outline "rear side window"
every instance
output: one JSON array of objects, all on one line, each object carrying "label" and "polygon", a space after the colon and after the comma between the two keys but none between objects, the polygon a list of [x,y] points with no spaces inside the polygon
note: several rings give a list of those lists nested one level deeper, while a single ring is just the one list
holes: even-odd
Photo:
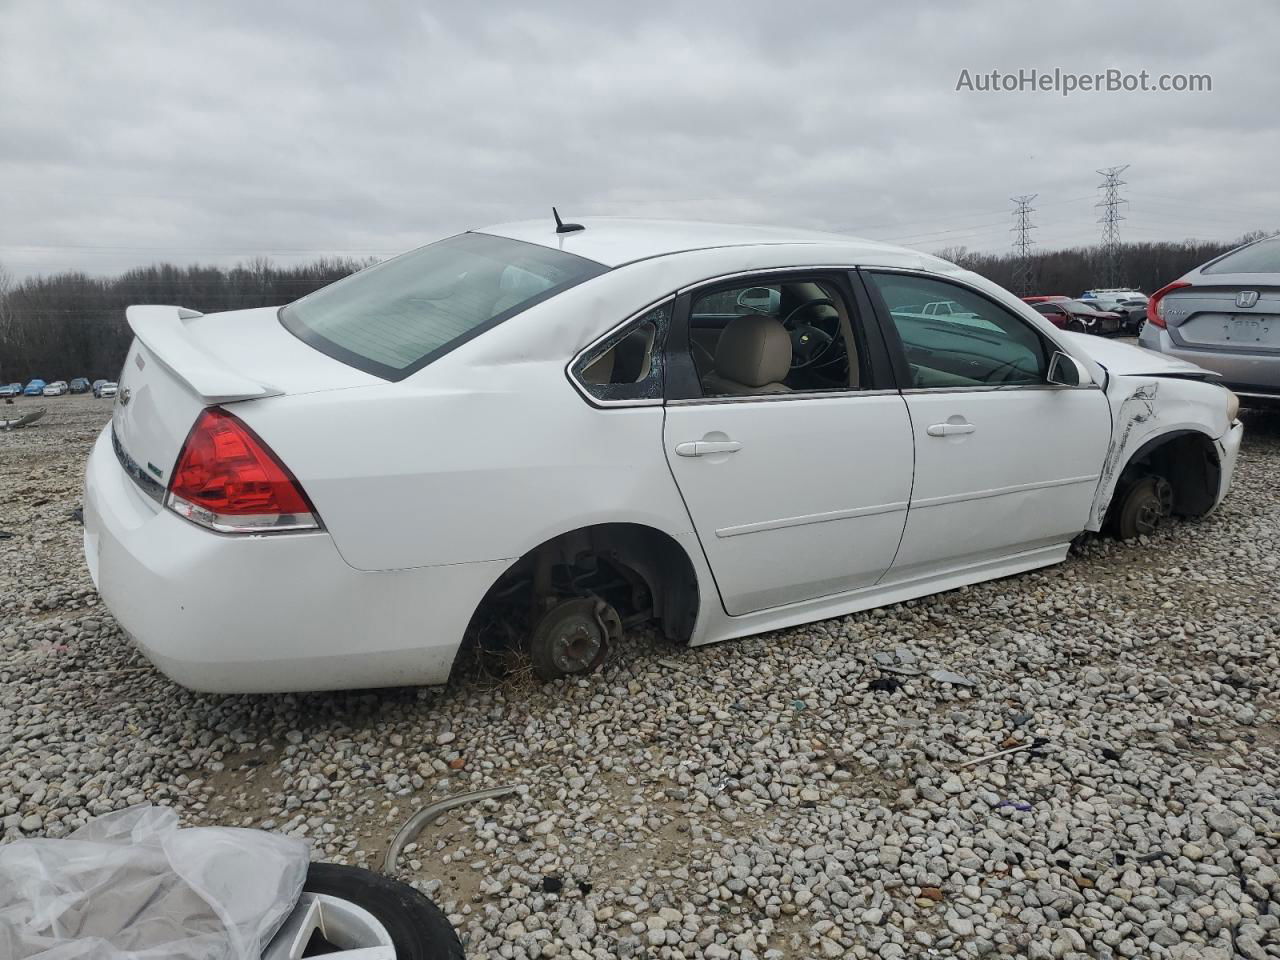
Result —
[{"label": "rear side window", "polygon": [[671,317],[671,301],[648,311],[581,356],[573,366],[572,375],[582,389],[598,400],[609,402],[660,400],[663,395],[663,357],[662,350]]},{"label": "rear side window", "polygon": [[1202,273],[1209,274],[1232,273],[1280,273],[1280,236],[1260,241],[1227,254],[1220,259],[1203,268]]},{"label": "rear side window", "polygon": [[474,337],[535,304],[607,270],[602,264],[538,245],[474,232],[455,236],[369,268],[306,296],[280,310],[280,321],[292,333],[320,351],[354,367],[391,380],[399,380]]}]

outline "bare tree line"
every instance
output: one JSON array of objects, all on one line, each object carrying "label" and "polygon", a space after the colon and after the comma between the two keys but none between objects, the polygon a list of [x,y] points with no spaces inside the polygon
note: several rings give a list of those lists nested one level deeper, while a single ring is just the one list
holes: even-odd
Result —
[{"label": "bare tree line", "polygon": [[[1149,294],[1197,266],[1244,243],[1270,235],[1264,231],[1255,231],[1229,242],[1188,240],[1129,243],[1122,247],[1120,274],[1124,277],[1124,284]],[[1101,285],[1100,279],[1104,273],[1100,244],[1036,252],[1031,258],[1034,294],[1078,296],[1092,287]],[[1009,289],[1013,289],[1016,260],[1012,254],[975,253],[960,245],[937,252],[939,256],[980,274]]]},{"label": "bare tree line", "polygon": [[[115,277],[97,277],[74,271],[16,281],[0,264],[0,382],[21,381],[37,376],[50,380],[81,376],[112,379],[117,376],[131,338],[123,313],[128,305],[144,303],[179,304],[205,313],[286,304],[373,262],[331,257],[295,267],[279,267],[262,257],[231,268],[161,264],[133,269]],[[1205,261],[1264,233],[1256,232],[1229,243],[1207,241],[1143,242],[1124,245],[1122,274],[1128,284],[1149,293]],[[1031,261],[1038,293],[1076,296],[1095,284],[1100,270],[1101,247],[1094,245],[1037,252]],[[1010,254],[977,253],[962,246],[939,250],[939,255],[1011,288],[1016,259]]]},{"label": "bare tree line", "polygon": [[280,267],[261,257],[231,268],[161,264],[133,269],[114,277],[99,277],[73,271],[15,281],[0,265],[0,382],[25,381],[30,378],[69,379],[76,376],[116,379],[132,337],[125,321],[125,307],[134,304],[156,303],[182,305],[205,313],[286,304],[373,262],[333,257],[294,267]]}]

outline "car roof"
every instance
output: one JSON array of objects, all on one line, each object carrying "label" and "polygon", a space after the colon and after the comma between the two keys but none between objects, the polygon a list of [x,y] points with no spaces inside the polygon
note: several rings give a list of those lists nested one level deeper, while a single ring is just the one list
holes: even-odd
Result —
[{"label": "car roof", "polygon": [[729,247],[775,245],[797,245],[848,246],[851,262],[856,262],[860,255],[892,251],[919,254],[893,245],[826,232],[758,225],[741,225],[693,221],[591,217],[578,219],[585,230],[557,234],[553,218],[492,225],[475,231],[555,248],[612,267],[645,259],[694,250]]}]

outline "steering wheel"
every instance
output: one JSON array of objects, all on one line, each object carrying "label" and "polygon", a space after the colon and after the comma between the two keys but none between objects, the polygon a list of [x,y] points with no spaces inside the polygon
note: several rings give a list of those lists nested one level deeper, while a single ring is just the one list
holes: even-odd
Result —
[{"label": "steering wheel", "polygon": [[790,335],[792,343],[792,356],[790,369],[794,371],[818,365],[824,360],[835,344],[836,337],[831,333],[813,324],[800,322],[792,326],[792,321],[796,314],[811,307],[825,305],[838,309],[831,298],[823,297],[804,302],[788,312],[781,322]]}]

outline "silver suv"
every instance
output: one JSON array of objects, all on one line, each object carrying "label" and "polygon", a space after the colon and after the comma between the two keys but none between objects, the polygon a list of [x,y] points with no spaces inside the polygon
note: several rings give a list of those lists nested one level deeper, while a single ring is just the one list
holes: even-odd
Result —
[{"label": "silver suv", "polygon": [[1280,403],[1280,234],[1242,246],[1202,265],[1153,294],[1147,304],[1147,321],[1139,336],[1139,345],[1164,354],[1187,360],[1220,374],[1223,382],[1247,403]]}]

